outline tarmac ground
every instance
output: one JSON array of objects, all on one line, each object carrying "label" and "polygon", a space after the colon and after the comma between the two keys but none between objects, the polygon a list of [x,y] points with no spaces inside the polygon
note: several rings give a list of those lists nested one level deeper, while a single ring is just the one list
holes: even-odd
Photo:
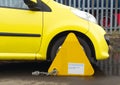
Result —
[{"label": "tarmac ground", "polygon": [[18,63],[14,62],[15,63],[10,63],[0,64],[0,85],[120,85],[120,77],[116,75],[117,76],[112,75],[108,76],[110,75],[103,74],[105,73],[101,71],[98,69],[100,68],[96,69],[96,72],[94,76],[90,77],[65,77],[51,76],[47,76],[43,75],[35,76],[32,75],[32,72],[37,70],[42,71],[47,71],[48,68],[50,64],[47,62],[39,62],[41,63],[35,62],[22,62]]}]

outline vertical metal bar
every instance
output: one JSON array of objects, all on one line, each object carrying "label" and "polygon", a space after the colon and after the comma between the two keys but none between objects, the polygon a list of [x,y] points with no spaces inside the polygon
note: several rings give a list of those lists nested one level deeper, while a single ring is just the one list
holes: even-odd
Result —
[{"label": "vertical metal bar", "polygon": [[[105,22],[106,22],[105,25],[105,30],[109,31],[107,30],[109,30],[108,23],[108,0],[106,0],[106,6],[105,15],[104,15],[106,19]],[[105,1],[104,0],[104,2],[105,2]]]},{"label": "vertical metal bar", "polygon": [[67,4],[67,0],[65,0],[63,1],[65,5],[69,5]]},{"label": "vertical metal bar", "polygon": [[2,6],[3,1],[1,0],[0,1],[0,6]]},{"label": "vertical metal bar", "polygon": [[99,19],[99,22],[102,27],[103,27],[103,23],[104,13],[103,15],[104,5],[103,0],[101,0],[101,17],[100,18],[102,19]]},{"label": "vertical metal bar", "polygon": [[78,9],[81,9],[82,5],[81,7],[81,0],[78,0],[78,4],[77,2],[78,6]]},{"label": "vertical metal bar", "polygon": [[10,0],[9,5],[10,3],[10,7],[14,7],[14,5],[12,5],[13,0]]},{"label": "vertical metal bar", "polygon": [[92,8],[91,11],[93,16],[94,14],[94,4],[95,0],[92,0],[92,6],[91,4]]},{"label": "vertical metal bar", "polygon": [[72,3],[71,2],[73,1],[69,0],[69,6],[72,6]]},{"label": "vertical metal bar", "polygon": [[115,0],[115,15],[114,13],[115,19],[115,24],[114,22],[115,26],[114,28],[116,32],[117,28],[117,16],[118,4],[118,0]]},{"label": "vertical metal bar", "polygon": [[1,0],[0,1],[0,7],[1,5]]},{"label": "vertical metal bar", "polygon": [[97,9],[96,10],[97,17],[96,18],[98,22],[98,18],[99,10],[99,0],[97,0],[96,5]]},{"label": "vertical metal bar", "polygon": [[89,12],[89,8],[90,0],[87,0],[87,12]]},{"label": "vertical metal bar", "polygon": [[62,0],[59,2],[63,4],[63,0]]},{"label": "vertical metal bar", "polygon": [[2,6],[5,5],[5,1],[2,0],[1,6],[2,4]]},{"label": "vertical metal bar", "polygon": [[110,12],[110,17],[111,15],[110,20],[110,33],[112,33],[113,25],[112,26],[113,22],[113,18],[112,20],[113,14],[113,0],[111,0],[110,9],[111,7]]},{"label": "vertical metal bar", "polygon": [[[120,0],[118,2],[118,13],[120,13]],[[117,23],[119,23],[118,27],[119,31],[120,34],[120,21]],[[120,18],[120,17],[119,16],[119,18]],[[120,67],[120,66],[119,65],[119,67]]]},{"label": "vertical metal bar", "polygon": [[76,6],[76,0],[74,0],[73,5],[75,8]]},{"label": "vertical metal bar", "polygon": [[82,5],[83,11],[85,11],[85,0],[81,1],[83,2]]},{"label": "vertical metal bar", "polygon": [[5,6],[7,6],[8,5],[9,7],[8,3],[9,2],[5,1]]},{"label": "vertical metal bar", "polygon": [[7,1],[6,0],[4,1],[3,2],[6,7]]}]

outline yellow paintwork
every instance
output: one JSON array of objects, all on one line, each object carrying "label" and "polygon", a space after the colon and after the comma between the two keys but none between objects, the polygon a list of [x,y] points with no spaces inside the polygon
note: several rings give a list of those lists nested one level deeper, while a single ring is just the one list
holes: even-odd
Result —
[{"label": "yellow paintwork", "polygon": [[108,50],[109,52],[109,48],[104,38],[105,33],[106,34],[104,30],[99,26],[93,23],[89,23],[89,25],[90,29],[88,33],[85,34],[90,38],[93,43],[96,53],[96,59],[99,60],[107,59],[109,57]]},{"label": "yellow paintwork", "polygon": [[[93,68],[88,59],[85,53],[84,52],[84,51],[77,38],[74,33],[69,33],[60,49],[52,63],[48,71],[49,72],[50,72],[54,69],[56,69],[58,72],[58,74],[56,75],[61,76],[91,76],[95,73],[94,72]],[[73,66],[70,66],[71,65]]]},{"label": "yellow paintwork", "polygon": [[37,3],[37,0],[30,0],[32,1],[36,3]]},{"label": "yellow paintwork", "polygon": [[103,29],[96,24],[89,22],[80,18],[75,15],[70,11],[70,7],[59,4],[56,2],[52,0],[42,0],[43,2],[49,6],[52,11],[50,12],[35,11],[19,9],[6,8],[0,7],[0,32],[17,33],[39,34],[42,36],[40,37],[22,37],[4,36],[0,36],[0,60],[36,60],[34,59],[41,60],[46,60],[47,51],[50,41],[58,34],[65,31],[71,31],[69,30],[80,32],[86,35],[92,41],[95,48],[96,54],[96,58],[99,59],[104,59],[108,57],[108,47],[105,41],[104,36],[105,33]]},{"label": "yellow paintwork", "polygon": [[[42,41],[45,41],[41,43],[41,45],[40,52],[39,52],[41,55],[42,56],[37,58],[42,59],[44,59],[45,61],[46,57],[46,52],[48,48],[48,46],[53,37],[54,37],[58,34],[65,31],[72,30],[81,31],[79,32],[85,33],[87,32],[89,28],[88,25],[89,22],[79,18],[73,14],[70,10],[70,7],[65,6],[61,4],[58,4],[58,3],[51,0],[50,0],[47,5],[50,7],[51,7],[52,11],[53,12],[48,13],[50,12],[44,12],[44,25],[43,36]],[[81,23],[82,21],[82,25]]]},{"label": "yellow paintwork", "polygon": [[[37,34],[42,34],[42,12],[37,12],[36,10],[36,12],[28,10],[13,9],[7,8],[0,8],[0,32],[13,33],[20,33]],[[34,54],[35,55],[39,50],[41,39],[41,37],[16,37],[4,36],[0,36],[0,59],[2,60],[6,59],[8,60],[15,59],[22,59],[21,57],[22,57],[24,53],[29,55],[31,55],[31,57],[29,56],[24,57],[23,59],[31,59],[35,59],[35,56],[32,56]],[[15,55],[20,55],[18,56],[14,56]],[[9,53],[10,55],[10,56],[8,55]],[[13,54],[13,57],[12,55],[10,54]]]}]

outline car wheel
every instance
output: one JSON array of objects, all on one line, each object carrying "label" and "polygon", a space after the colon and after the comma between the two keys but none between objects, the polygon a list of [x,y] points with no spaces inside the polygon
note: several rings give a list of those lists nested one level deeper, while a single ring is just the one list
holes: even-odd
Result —
[{"label": "car wheel", "polygon": [[[53,60],[60,49],[62,44],[63,44],[64,40],[65,40],[66,36],[63,36],[59,38],[52,44],[51,49],[49,49],[50,53],[49,51],[50,56],[49,54],[50,58],[49,60],[53,61]],[[78,39],[80,42],[80,43],[85,51],[85,52],[88,57],[88,58],[92,64],[93,63],[96,62],[94,58],[92,56],[92,51],[86,41],[80,37],[78,37]]]}]

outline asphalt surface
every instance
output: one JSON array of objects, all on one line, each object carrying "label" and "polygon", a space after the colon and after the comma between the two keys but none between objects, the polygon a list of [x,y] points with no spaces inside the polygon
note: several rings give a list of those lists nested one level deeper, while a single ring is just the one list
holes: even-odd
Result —
[{"label": "asphalt surface", "polygon": [[65,77],[51,76],[47,76],[43,75],[35,76],[32,75],[32,72],[37,70],[42,71],[47,71],[48,68],[50,64],[47,62],[37,63],[39,62],[26,62],[18,63],[14,62],[16,63],[8,63],[0,64],[0,85],[120,85],[120,77],[118,76],[113,76],[105,75],[104,72],[100,71],[99,68],[96,68],[96,72],[94,76],[90,77]]}]

